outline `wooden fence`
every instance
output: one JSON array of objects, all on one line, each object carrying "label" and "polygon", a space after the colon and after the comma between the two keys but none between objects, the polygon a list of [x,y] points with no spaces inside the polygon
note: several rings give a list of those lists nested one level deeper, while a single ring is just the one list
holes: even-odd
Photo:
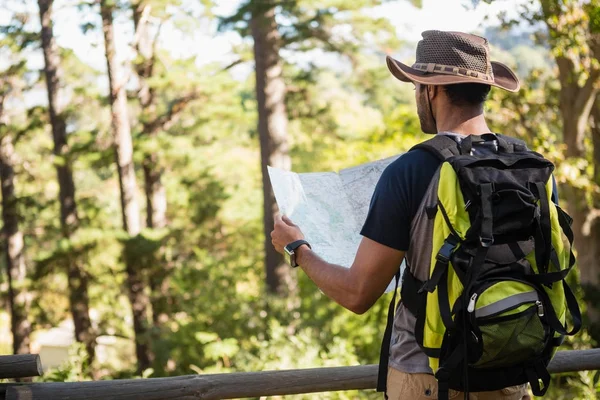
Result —
[{"label": "wooden fence", "polygon": [[[372,389],[376,388],[377,365],[306,369],[222,374],[190,375],[177,377],[58,383],[37,383],[23,384],[8,383],[0,385],[0,397],[7,400],[68,399],[131,399],[152,400],[175,399],[228,399],[335,391]],[[600,369],[600,349],[565,351],[558,352],[549,367],[550,373],[557,373]]]}]

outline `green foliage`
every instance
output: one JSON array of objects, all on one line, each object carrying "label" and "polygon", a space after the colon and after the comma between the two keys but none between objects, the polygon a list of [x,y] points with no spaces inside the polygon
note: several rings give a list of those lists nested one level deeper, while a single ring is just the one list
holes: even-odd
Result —
[{"label": "green foliage", "polygon": [[[548,392],[546,396],[549,398],[558,400],[577,399],[590,399],[597,398],[600,393],[600,371],[579,371],[581,372],[566,373],[554,375]],[[593,348],[597,345],[586,331],[574,337],[569,338],[562,347],[563,350],[581,350]]]},{"label": "green foliage", "polygon": [[592,1],[587,3],[584,9],[588,15],[589,21],[589,28],[591,33],[596,34],[600,33],[600,6]]},{"label": "green foliage", "polygon": [[83,345],[79,344],[73,344],[69,350],[69,358],[64,363],[57,367],[44,372],[43,376],[35,379],[36,382],[67,382],[84,381],[89,380],[89,364],[87,354]]},{"label": "green foliage", "polygon": [[[234,14],[220,19],[220,30],[234,29],[243,36],[250,36],[250,21],[253,15],[275,8],[277,15],[278,30],[281,36],[281,47],[289,51],[305,52],[317,49],[346,56],[353,64],[357,64],[355,58],[360,51],[371,52],[375,50],[383,53],[390,49],[397,48],[400,43],[395,34],[394,28],[389,20],[385,18],[376,18],[368,15],[364,11],[382,4],[384,0],[361,0],[357,1],[339,0],[299,0],[279,2],[273,1],[267,1],[245,0]],[[420,6],[420,0],[412,0],[413,4]]]}]

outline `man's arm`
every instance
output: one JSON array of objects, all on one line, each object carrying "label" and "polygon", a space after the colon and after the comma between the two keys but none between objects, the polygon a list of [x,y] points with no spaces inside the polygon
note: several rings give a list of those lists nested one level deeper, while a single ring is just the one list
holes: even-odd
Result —
[{"label": "man's arm", "polygon": [[[296,250],[296,261],[313,282],[329,297],[347,309],[358,314],[366,312],[384,292],[389,283],[396,273],[406,253],[389,247],[363,237],[351,268],[347,268],[326,262],[304,244]],[[286,217],[276,216],[274,229],[271,235],[273,244],[278,252],[283,253],[283,247],[296,240],[304,239],[304,235],[296,225]]]}]

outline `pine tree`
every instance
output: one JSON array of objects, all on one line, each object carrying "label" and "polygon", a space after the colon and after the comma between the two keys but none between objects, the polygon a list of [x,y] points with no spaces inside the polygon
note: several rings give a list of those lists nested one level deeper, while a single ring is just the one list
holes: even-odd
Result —
[{"label": "pine tree", "polygon": [[139,257],[136,253],[135,239],[141,231],[140,214],[137,198],[137,188],[133,157],[133,150],[131,132],[128,117],[127,98],[125,88],[126,81],[121,73],[119,66],[115,57],[115,44],[113,24],[113,14],[114,5],[111,0],[102,0],[100,4],[109,82],[110,99],[115,155],[119,179],[123,228],[129,236],[124,249],[124,257],[126,268],[129,297],[132,309],[136,348],[138,374],[150,367],[154,358],[150,341],[148,318],[150,302],[142,272],[142,267],[139,263]]},{"label": "pine tree", "polygon": [[[61,85],[61,73],[59,53],[53,34],[52,12],[53,0],[38,0],[39,12],[41,24],[41,40],[45,63],[44,68],[48,100],[48,109],[54,145],[54,155],[61,161],[56,163],[57,178],[59,185],[60,218],[63,237],[68,240],[72,237],[78,228],[79,222],[72,169],[66,130],[66,117],[59,96]],[[66,261],[68,272],[69,293],[70,307],[74,323],[76,340],[84,344],[88,353],[89,363],[94,361],[96,340],[89,313],[88,275],[84,269],[82,262],[68,252]]]},{"label": "pine tree", "polygon": [[15,193],[15,170],[16,156],[13,144],[13,137],[8,126],[2,122],[3,116],[4,104],[10,93],[12,85],[10,81],[15,70],[1,75],[0,81],[2,88],[0,94],[0,181],[2,197],[2,212],[3,226],[2,231],[3,245],[6,261],[8,281],[8,299],[11,317],[11,330],[13,338],[13,354],[25,354],[30,353],[30,336],[32,327],[28,317],[30,306],[30,297],[27,291],[27,268],[25,260],[25,251],[23,234],[19,226],[19,218],[18,199]]},{"label": "pine tree", "polygon": [[[235,29],[244,36],[252,36],[254,43],[254,55],[256,78],[256,95],[258,110],[258,129],[261,154],[261,163],[263,190],[263,220],[266,284],[268,292],[282,294],[294,290],[295,285],[289,266],[285,265],[283,257],[275,251],[271,243],[270,236],[277,207],[267,172],[267,165],[285,169],[290,169],[289,142],[287,130],[288,116],[286,109],[286,83],[284,79],[285,64],[280,54],[281,49],[298,52],[320,49],[347,57],[352,65],[357,63],[357,54],[366,46],[382,51],[398,43],[393,34],[393,30],[388,21],[382,18],[374,18],[364,15],[363,9],[381,4],[380,0],[360,1],[326,1],[317,4],[310,2],[297,1],[281,2],[273,0],[248,0],[242,3],[234,15],[221,20],[221,29]],[[334,34],[334,26],[352,25],[353,29],[349,38]],[[371,38],[371,33],[378,28],[381,35],[384,39],[381,44]],[[286,22],[281,27],[277,21],[277,15]],[[421,2],[412,0],[412,4],[419,6]]]}]

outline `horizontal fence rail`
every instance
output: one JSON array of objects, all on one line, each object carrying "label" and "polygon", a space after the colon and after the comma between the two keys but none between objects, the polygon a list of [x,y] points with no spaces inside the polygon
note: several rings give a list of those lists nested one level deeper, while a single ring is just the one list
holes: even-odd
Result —
[{"label": "horizontal fence rail", "polygon": [[40,356],[36,354],[18,354],[16,355],[10,355],[0,356],[0,378],[19,378],[41,376],[43,372]]},{"label": "horizontal fence rail", "polygon": [[[179,376],[179,377],[80,382],[60,383],[2,384],[0,392],[4,390],[6,400],[69,399],[135,399],[152,400],[175,399],[203,399],[210,400],[310,393],[334,391],[374,389],[376,385],[378,369],[377,365],[338,367],[273,371]],[[556,373],[600,369],[600,349],[557,352],[549,367],[549,372]]]}]

